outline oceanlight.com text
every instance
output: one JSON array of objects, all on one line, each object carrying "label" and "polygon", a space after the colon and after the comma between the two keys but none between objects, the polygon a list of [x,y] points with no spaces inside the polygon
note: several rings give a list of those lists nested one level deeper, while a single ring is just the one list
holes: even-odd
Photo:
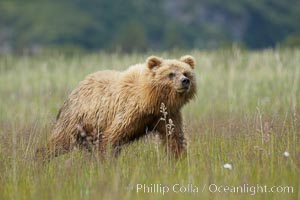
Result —
[{"label": "oceanlight.com text", "polygon": [[243,184],[238,186],[220,185],[214,184],[210,184],[208,187],[208,191],[212,193],[244,193],[252,195],[254,195],[258,193],[292,193],[295,191],[294,190],[293,186],[273,186],[261,185],[259,184],[255,185]]}]

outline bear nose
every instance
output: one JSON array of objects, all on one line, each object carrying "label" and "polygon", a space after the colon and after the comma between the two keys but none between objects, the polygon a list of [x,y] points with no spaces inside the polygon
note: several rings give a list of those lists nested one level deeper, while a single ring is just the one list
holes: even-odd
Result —
[{"label": "bear nose", "polygon": [[183,86],[186,87],[190,85],[190,79],[188,78],[183,78],[182,83]]}]

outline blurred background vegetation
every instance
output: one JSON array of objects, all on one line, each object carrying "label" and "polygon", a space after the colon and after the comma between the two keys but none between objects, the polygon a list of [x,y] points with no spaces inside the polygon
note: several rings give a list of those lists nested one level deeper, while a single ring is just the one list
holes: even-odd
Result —
[{"label": "blurred background vegetation", "polygon": [[176,48],[185,49],[213,49],[230,46],[234,43],[246,48],[253,49],[270,48],[278,46],[284,46],[295,47],[300,46],[300,0],[262,0],[258,1],[248,0],[150,0],[116,0],[112,1],[102,0],[4,0],[0,0],[0,53],[13,53],[36,52],[46,49],[59,49],[65,51],[96,51],[100,50],[130,52],[134,51],[163,50]]}]

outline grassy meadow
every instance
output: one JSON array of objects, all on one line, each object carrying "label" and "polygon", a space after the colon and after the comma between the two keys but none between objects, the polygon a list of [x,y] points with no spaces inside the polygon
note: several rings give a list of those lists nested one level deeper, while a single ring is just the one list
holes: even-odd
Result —
[{"label": "grassy meadow", "polygon": [[[11,199],[53,199],[57,200],[70,199],[225,199],[300,199],[300,50],[268,50],[253,52],[233,48],[228,50],[182,52],[178,51],[141,54],[99,53],[84,55],[64,55],[54,53],[30,57],[0,56],[0,199],[6,200]],[[33,157],[37,148],[45,143],[49,135],[57,113],[64,100],[76,85],[88,74],[98,70],[107,69],[122,70],[133,64],[141,62],[153,54],[166,58],[177,58],[186,54],[192,54],[197,61],[196,72],[198,87],[197,98],[183,108],[184,123],[188,139],[188,158],[177,161],[168,160],[163,148],[154,137],[147,137],[124,148],[119,157],[99,161],[96,154],[90,154],[77,150],[57,158],[46,164],[35,161]],[[247,191],[233,192],[233,187],[248,187]],[[140,184],[148,186],[148,190],[136,190]],[[267,186],[267,191],[259,191],[258,186]],[[156,183],[160,191],[153,191]],[[269,191],[272,186],[276,186],[275,190]],[[162,193],[168,186],[169,192]],[[223,166],[230,163],[229,169]],[[232,190],[225,193],[226,187]],[[182,186],[182,192],[177,191]]]}]

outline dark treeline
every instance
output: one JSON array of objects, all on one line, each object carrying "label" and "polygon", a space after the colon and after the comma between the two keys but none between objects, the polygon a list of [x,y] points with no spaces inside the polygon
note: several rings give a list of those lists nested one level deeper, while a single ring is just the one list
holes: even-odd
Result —
[{"label": "dark treeline", "polygon": [[247,48],[256,49],[273,47],[279,44],[293,44],[299,40],[300,30],[300,0],[262,0],[258,1],[246,0],[153,0],[72,0],[0,0],[0,52],[15,52],[39,47],[44,48],[65,48],[93,50],[120,50],[129,52],[135,50],[141,51],[150,49],[159,50],[174,48],[215,48],[229,45],[236,43]]}]

